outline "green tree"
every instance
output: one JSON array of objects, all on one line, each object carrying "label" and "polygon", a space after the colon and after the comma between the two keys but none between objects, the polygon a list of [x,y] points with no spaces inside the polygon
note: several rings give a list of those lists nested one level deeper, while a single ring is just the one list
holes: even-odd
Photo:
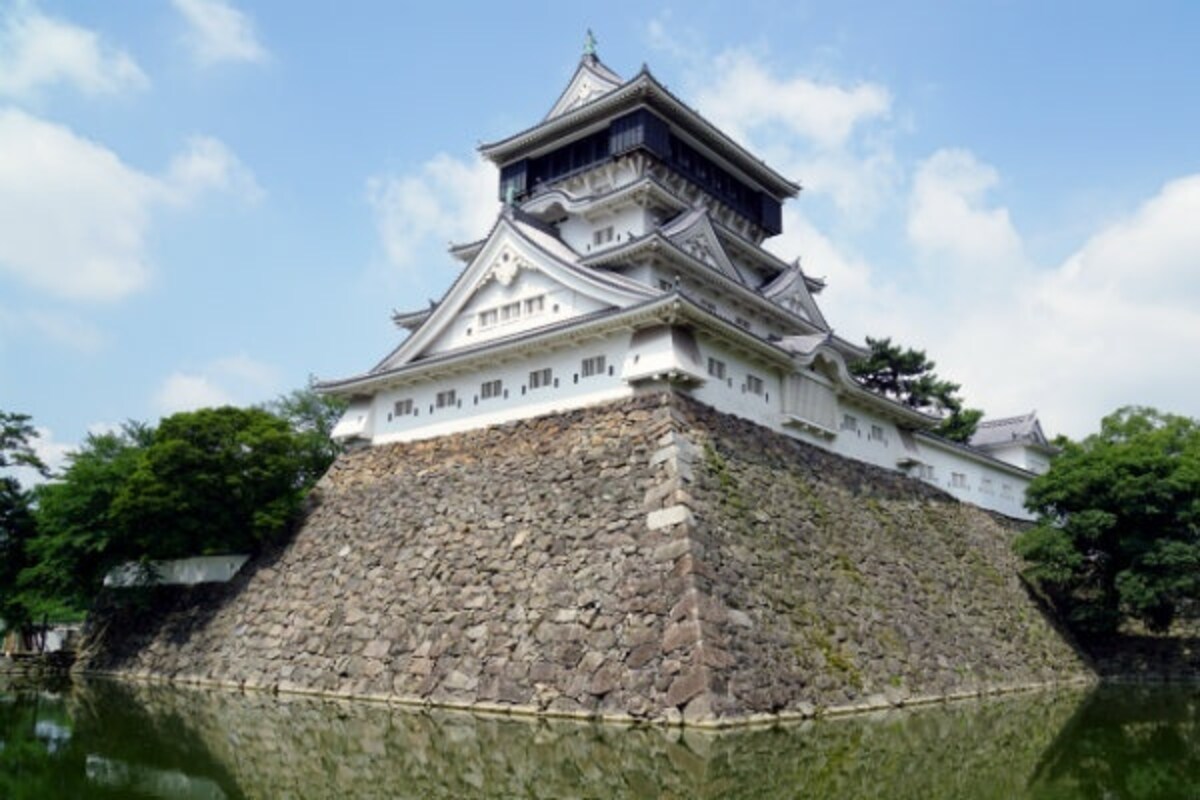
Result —
[{"label": "green tree", "polygon": [[1026,491],[1026,507],[1038,514],[1039,523],[1016,539],[1016,550],[1028,563],[1024,574],[1053,600],[1069,621],[1082,632],[1094,634],[1112,633],[1124,619],[1138,619],[1153,631],[1166,631],[1179,614],[1195,615],[1200,597],[1200,423],[1193,419],[1137,407],[1125,407],[1103,419],[1100,431],[1079,442],[1060,442],[1062,449],[1047,473],[1035,479]]},{"label": "green tree", "polygon": [[[225,407],[178,414],[163,420],[157,429],[132,421],[117,432],[90,435],[69,458],[60,477],[37,488],[33,516],[28,503],[14,506],[25,513],[18,550],[21,558],[5,559],[0,571],[7,593],[20,607],[58,615],[83,610],[101,587],[104,576],[119,564],[224,552],[255,552],[286,535],[298,517],[306,493],[327,468],[337,452],[327,436],[340,413],[339,406],[302,389],[278,399],[268,410]],[[26,461],[31,449],[10,447]]]},{"label": "green tree", "polygon": [[104,575],[116,564],[138,557],[125,542],[119,522],[112,514],[112,503],[135,470],[153,438],[153,429],[139,422],[127,422],[120,431],[89,435],[79,449],[67,455],[67,465],[56,481],[44,484],[36,490],[38,533],[27,545],[30,562],[20,575],[21,588],[27,597],[38,597],[46,604],[56,603],[67,609],[84,610],[95,592],[100,589]]},{"label": "green tree", "polygon": [[900,347],[889,338],[877,339],[866,337],[870,352],[867,357],[848,364],[850,372],[867,388],[913,409],[942,415],[943,419],[935,432],[948,439],[966,443],[973,434],[983,414],[982,410],[966,408],[958,394],[961,385],[939,378],[934,371],[936,364],[921,350]]},{"label": "green tree", "polygon": [[320,394],[314,391],[311,380],[309,387],[295,390],[265,405],[266,410],[285,420],[300,439],[300,447],[304,455],[304,470],[303,481],[308,487],[316,483],[342,451],[342,446],[331,438],[332,431],[346,409],[347,403],[344,399]]},{"label": "green tree", "polygon": [[[36,530],[29,494],[12,475],[0,475],[0,617],[9,627],[22,628],[29,626],[32,613],[23,600],[18,584],[18,575],[27,565],[26,544],[34,535]],[[50,474],[34,450],[32,444],[38,435],[28,415],[0,411],[0,470],[28,466],[44,476]]]},{"label": "green tree", "polygon": [[163,420],[131,473],[113,499],[109,512],[121,539],[123,553],[130,558],[164,559],[219,552],[254,552],[284,536],[300,513],[311,465],[302,442],[286,422],[263,409],[226,407],[176,414]]}]

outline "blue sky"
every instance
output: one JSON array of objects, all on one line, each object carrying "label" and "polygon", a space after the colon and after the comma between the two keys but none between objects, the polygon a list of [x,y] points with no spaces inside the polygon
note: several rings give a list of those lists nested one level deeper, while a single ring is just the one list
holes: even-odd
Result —
[{"label": "blue sky", "polygon": [[820,299],[832,325],[849,338],[889,335],[928,350],[943,374],[963,383],[968,400],[997,416],[1037,408],[1048,430],[1082,436],[1119,404],[1139,403],[1200,417],[1200,378],[1188,367],[1200,347],[1200,8],[1194,3],[740,3],[732,14],[728,3],[348,4],[191,0],[100,3],[0,0],[0,408],[33,414],[52,462],[90,430],[209,403],[262,401],[305,383],[309,374],[333,378],[365,370],[399,340],[388,315],[440,296],[459,266],[443,248],[485,233],[495,211],[494,171],[475,157],[474,146],[526,127],[542,117],[573,72],[586,28],[596,31],[601,59],[627,77],[645,62],[674,91],[805,187],[772,248],[830,282]]}]

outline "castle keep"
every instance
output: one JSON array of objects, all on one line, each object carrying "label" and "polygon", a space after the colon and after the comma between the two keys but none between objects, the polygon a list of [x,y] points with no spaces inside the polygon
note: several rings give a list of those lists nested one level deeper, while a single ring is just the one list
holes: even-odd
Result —
[{"label": "castle keep", "polygon": [[911,475],[976,505],[1021,518],[1025,485],[1046,463],[1047,443],[1033,417],[982,425],[983,448],[961,446],[928,433],[939,420],[866,390],[850,376],[846,363],[866,354],[860,346],[837,337],[815,300],[825,284],[763,249],[763,241],[782,232],[782,203],[800,192],[799,185],[777,173],[668,91],[647,69],[624,81],[589,51],[543,121],[479,150],[498,167],[503,210],[485,238],[450,248],[466,266],[441,300],[427,309],[395,314],[395,323],[412,334],[368,372],[318,386],[352,402],[334,437],[373,444],[417,440],[631,397],[668,387],[718,409],[836,453]]}]

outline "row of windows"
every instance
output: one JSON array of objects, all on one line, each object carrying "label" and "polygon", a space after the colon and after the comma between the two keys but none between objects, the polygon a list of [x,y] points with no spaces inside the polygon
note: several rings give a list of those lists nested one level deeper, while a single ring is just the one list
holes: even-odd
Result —
[{"label": "row of windows", "polygon": [[486,309],[478,312],[478,324],[480,328],[485,328],[541,313],[545,308],[545,295],[537,296],[510,302],[497,307]]},{"label": "row of windows", "polygon": [[[614,370],[609,366],[605,355],[597,355],[582,359],[579,373],[575,375],[575,382],[582,378],[614,374]],[[527,390],[535,390],[559,385],[551,367],[530,371],[527,384],[521,388],[522,395]],[[438,409],[461,408],[462,404],[454,388],[436,392],[434,403],[429,408],[429,414]],[[500,398],[507,398],[508,394],[500,378],[482,382],[476,401]],[[419,411],[411,397],[395,401],[389,419],[410,415],[417,416]]]},{"label": "row of windows", "polygon": [[[858,418],[851,414],[843,414],[842,421],[840,427],[841,431],[855,433],[861,435]],[[881,425],[871,424],[868,436],[868,441],[878,441],[886,446],[888,442],[885,430]],[[970,489],[966,474],[961,472],[952,472],[950,478],[950,487],[955,488]],[[917,468],[917,477],[930,482],[935,480],[934,468],[930,465],[920,464]],[[979,490],[982,494],[994,495],[994,485],[992,478],[981,478]],[[1012,486],[1008,483],[1001,483],[1001,497],[1012,498]]]},{"label": "row of windows", "polygon": [[[708,375],[719,380],[727,380],[727,366],[725,362],[712,356],[707,358],[707,369]],[[763,378],[747,372],[743,386],[744,391],[761,396],[765,396],[765,384]]]},{"label": "row of windows", "polygon": [[[966,474],[961,472],[951,472],[951,486],[954,488],[970,489]],[[979,484],[979,490],[981,494],[990,495],[995,495],[994,482],[992,478],[982,477]],[[1012,498],[1013,494],[1013,488],[1011,484],[1007,482],[1001,482],[1000,487],[1000,493],[1002,498]]]},{"label": "row of windows", "polygon": [[[843,414],[840,430],[855,433],[861,436],[858,419],[856,416],[849,414]],[[868,433],[868,440],[880,442],[886,446],[888,442],[885,430],[881,425],[872,424]]]},{"label": "row of windows", "polygon": [[[960,472],[950,472],[950,484],[951,488],[971,490],[966,473]],[[931,465],[925,464],[918,464],[916,469],[915,476],[929,482],[936,482],[935,468]],[[984,477],[980,479],[979,490],[981,494],[990,496],[995,494],[993,478]],[[1001,481],[1000,492],[1002,498],[1013,499],[1013,488],[1011,483]]]}]

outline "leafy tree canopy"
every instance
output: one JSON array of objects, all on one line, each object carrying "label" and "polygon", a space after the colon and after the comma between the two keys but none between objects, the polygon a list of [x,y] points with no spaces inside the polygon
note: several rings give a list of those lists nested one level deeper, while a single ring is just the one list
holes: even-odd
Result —
[{"label": "leafy tree canopy", "polygon": [[[12,475],[0,475],[0,617],[11,627],[22,627],[30,623],[30,612],[21,601],[16,577],[26,565],[25,544],[36,533],[29,495]],[[23,466],[32,468],[44,475],[48,474],[47,468],[33,449],[33,441],[38,436],[28,415],[0,411],[0,468]]]},{"label": "leafy tree canopy", "polygon": [[328,435],[341,412],[340,404],[316,396],[310,389],[288,394],[264,408],[215,408],[177,414],[162,420],[157,429],[132,421],[117,432],[90,435],[69,457],[61,476],[35,490],[36,510],[23,504],[22,535],[0,567],[0,580],[17,608],[55,614],[85,609],[110,569],[123,563],[232,552],[256,552],[286,536],[299,516],[306,493],[338,454]]},{"label": "leafy tree canopy", "polygon": [[1125,407],[1103,419],[1100,431],[1077,443],[1060,440],[1061,451],[1048,472],[1033,481],[1026,492],[1026,506],[1039,515],[1039,523],[1016,539],[1016,549],[1027,561],[1026,577],[1044,590],[1076,628],[1086,633],[1101,634],[1114,632],[1125,618],[1139,620],[1153,631],[1165,631],[1178,615],[1196,616],[1200,599],[1200,424],[1196,420],[1138,407]]},{"label": "leafy tree canopy", "polygon": [[128,422],[117,432],[90,434],[78,450],[67,455],[67,464],[58,480],[44,484],[36,489],[38,533],[26,546],[29,564],[21,573],[20,584],[25,602],[31,606],[57,603],[69,609],[84,610],[108,570],[117,563],[138,558],[124,539],[120,522],[112,513],[112,503],[135,470],[153,437],[153,430],[142,423]]},{"label": "leafy tree canopy", "polygon": [[312,380],[309,387],[295,390],[265,405],[266,410],[287,422],[299,438],[300,449],[303,454],[303,481],[308,485],[314,484],[325,472],[342,450],[341,444],[331,438],[332,431],[346,409],[348,403],[340,398],[317,394],[311,387]]},{"label": "leafy tree canopy", "polygon": [[934,371],[936,365],[924,352],[892,343],[890,338],[877,339],[866,337],[870,352],[868,356],[849,364],[850,372],[867,388],[914,409],[943,416],[943,420],[935,432],[948,439],[959,442],[968,442],[983,415],[982,410],[966,408],[958,394],[961,385],[939,378]]},{"label": "leafy tree canopy", "polygon": [[287,422],[262,409],[225,407],[180,413],[164,419],[113,499],[108,513],[120,534],[125,552],[151,558],[175,558],[206,553],[255,551],[281,537],[298,514],[306,488],[306,452]]}]

